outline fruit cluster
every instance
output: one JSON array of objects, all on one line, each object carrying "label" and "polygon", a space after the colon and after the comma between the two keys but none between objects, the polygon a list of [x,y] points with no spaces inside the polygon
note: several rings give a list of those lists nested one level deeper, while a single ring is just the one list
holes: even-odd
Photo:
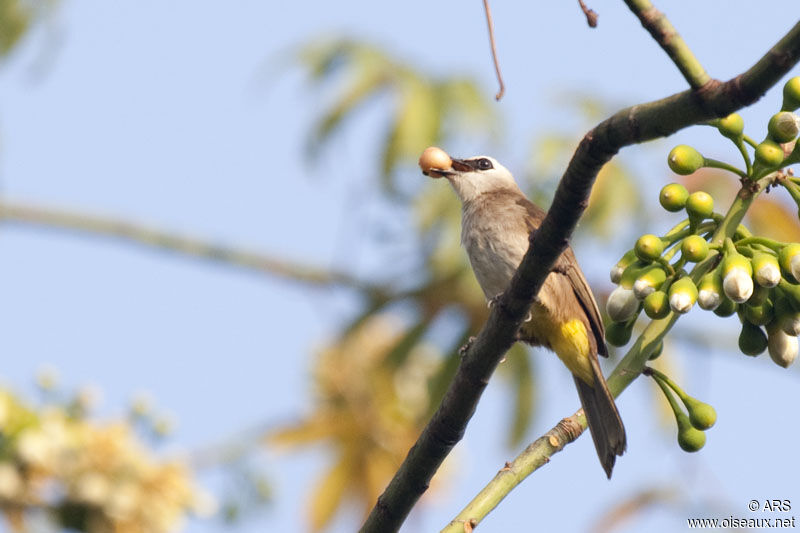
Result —
[{"label": "fruit cluster", "polygon": [[[786,368],[797,356],[800,331],[800,244],[779,242],[753,235],[740,223],[729,237],[715,236],[725,217],[715,212],[713,198],[701,190],[690,194],[684,186],[673,182],[661,190],[658,201],[669,212],[686,211],[687,218],[662,236],[644,234],[612,269],[611,280],[619,286],[609,296],[607,310],[612,321],[607,328],[608,343],[622,346],[629,341],[636,318],[642,310],[652,319],[664,319],[671,313],[686,314],[695,304],[722,317],[737,314],[743,324],[738,345],[744,354],[756,356],[767,349],[774,362]],[[704,167],[722,168],[737,174],[746,188],[765,177],[774,185],[782,185],[800,207],[800,180],[779,169],[800,161],[800,143],[794,142],[800,132],[800,118],[792,112],[800,106],[800,76],[786,82],[782,109],[769,120],[766,138],[758,144],[744,134],[744,122],[736,113],[710,123],[739,148],[745,163],[744,169],[705,157],[692,147],[679,144],[668,155],[668,165],[678,174],[686,175]],[[689,263],[702,264],[690,274],[685,270]],[[750,158],[746,145],[754,148],[754,160]],[[672,261],[679,251],[679,259]]]},{"label": "fruit cluster", "polygon": [[[714,212],[714,199],[704,191],[690,193],[682,184],[670,183],[660,191],[659,202],[669,212],[685,211],[687,218],[662,236],[644,234],[611,270],[611,281],[618,285],[607,299],[607,311],[611,321],[605,330],[608,344],[621,346],[629,342],[635,322],[642,310],[652,320],[672,319],[691,310],[696,305],[723,317],[738,315],[742,325],[739,341],[740,351],[753,357],[767,350],[775,364],[788,367],[798,355],[800,329],[800,243],[785,243],[753,235],[740,222],[756,193],[773,186],[783,186],[800,208],[800,181],[784,168],[800,161],[800,117],[793,112],[800,107],[800,77],[795,77],[784,85],[782,109],[769,120],[765,139],[758,144],[745,134],[743,118],[736,113],[707,123],[736,145],[744,162],[745,169],[706,157],[688,145],[675,146],[668,155],[668,165],[676,174],[687,175],[705,167],[725,169],[737,175],[742,183],[742,191],[724,216]],[[679,446],[686,451],[697,451],[705,445],[705,432],[717,419],[713,407],[691,397],[661,372],[645,366],[643,373],[652,376],[667,399],[676,417]],[[664,344],[660,344],[648,355],[652,360],[660,355]],[[670,328],[667,321],[661,334]],[[684,410],[673,394],[683,402]]]}]

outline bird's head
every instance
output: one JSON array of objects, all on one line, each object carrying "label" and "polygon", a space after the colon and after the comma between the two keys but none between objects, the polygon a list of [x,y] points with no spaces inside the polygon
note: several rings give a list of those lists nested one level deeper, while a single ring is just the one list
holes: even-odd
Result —
[{"label": "bird's head", "polygon": [[510,171],[503,166],[493,158],[488,156],[477,156],[466,159],[458,159],[452,158],[451,169],[429,169],[427,173],[435,177],[445,177],[452,185],[462,202],[468,202],[485,193],[503,189],[519,189]]}]

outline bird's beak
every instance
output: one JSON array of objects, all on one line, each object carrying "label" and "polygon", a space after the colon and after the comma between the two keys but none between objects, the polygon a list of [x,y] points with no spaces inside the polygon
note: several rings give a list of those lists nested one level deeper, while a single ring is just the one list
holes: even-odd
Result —
[{"label": "bird's beak", "polygon": [[460,159],[451,159],[452,163],[451,169],[440,169],[432,168],[427,172],[423,173],[427,175],[432,175],[438,177],[446,177],[463,172],[471,170],[471,167],[462,160]]},{"label": "bird's beak", "polygon": [[452,159],[452,167],[455,171],[459,172],[467,172],[472,170],[471,166],[463,160],[459,159]]}]

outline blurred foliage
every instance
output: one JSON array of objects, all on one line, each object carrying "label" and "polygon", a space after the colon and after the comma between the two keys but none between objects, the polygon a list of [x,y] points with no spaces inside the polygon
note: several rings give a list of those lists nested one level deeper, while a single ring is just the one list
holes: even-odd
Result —
[{"label": "blurred foliage", "polygon": [[23,0],[0,0],[0,57],[6,56],[13,48],[25,33],[29,26],[32,16],[31,7]]},{"label": "blurred foliage", "polygon": [[207,514],[214,511],[214,501],[194,484],[189,465],[178,459],[164,460],[157,458],[136,435],[134,418],[143,419],[141,414],[102,422],[93,421],[88,415],[95,393],[89,389],[68,396],[57,391],[52,374],[46,373],[38,379],[47,400],[41,405],[32,405],[7,389],[0,389],[0,509],[11,531],[30,531],[34,524],[41,528],[42,517],[47,520],[52,530],[66,529],[91,533],[152,533],[172,531],[180,527],[187,514]]},{"label": "blurred foliage", "polygon": [[379,48],[360,42],[347,39],[325,39],[303,46],[298,52],[298,61],[308,71],[310,84],[314,89],[337,82],[334,97],[320,113],[308,141],[308,155],[313,161],[322,149],[361,108],[382,96],[388,97],[391,107],[390,116],[382,142],[378,173],[386,190],[395,192],[397,184],[393,181],[400,166],[414,164],[424,148],[438,143],[457,133],[486,133],[486,124],[496,124],[497,118],[488,98],[474,81],[459,77],[442,78],[429,76],[391,56]]},{"label": "blurred foliage", "polygon": [[308,513],[311,529],[317,531],[327,524],[346,496],[353,496],[367,512],[405,456],[425,422],[430,403],[428,383],[435,371],[440,355],[433,346],[414,342],[411,350],[400,326],[387,316],[374,316],[319,352],[314,367],[314,411],[296,424],[279,429],[270,435],[269,442],[292,447],[313,444],[325,444],[334,452],[331,465],[318,481],[310,499]]},{"label": "blurred foliage", "polygon": [[56,7],[58,0],[0,0],[0,60],[11,53],[15,47],[30,30],[38,20],[42,18]]}]

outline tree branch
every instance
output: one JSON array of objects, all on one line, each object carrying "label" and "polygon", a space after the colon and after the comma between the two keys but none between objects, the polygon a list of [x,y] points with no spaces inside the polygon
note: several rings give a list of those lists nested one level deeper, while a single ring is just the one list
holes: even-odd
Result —
[{"label": "tree branch", "polygon": [[710,81],[711,79],[693,53],[664,14],[657,10],[649,0],[626,0],[624,1],[639,19],[642,25],[667,54],[678,68],[685,79],[693,89],[698,89]]},{"label": "tree branch", "polygon": [[[711,80],[699,90],[690,90],[656,101],[622,110],[587,133],[579,145],[561,180],[550,209],[505,293],[493,308],[486,324],[466,354],[439,407],[362,526],[361,532],[386,532],[397,531],[448,453],[462,437],[479,399],[499,361],[514,342],[514,336],[555,261],[563,251],[587,203],[589,194],[598,172],[622,147],[669,135],[685,127],[728,114],[757,100],[800,60],[800,22],[749,70],[725,83]],[[634,379],[626,376],[618,379]]]},{"label": "tree branch", "polygon": [[66,210],[1,201],[0,206],[0,223],[13,223],[90,234],[117,239],[167,251],[174,252],[206,260],[226,263],[257,272],[309,285],[324,286],[344,286],[372,292],[379,290],[347,274],[291,262],[262,254],[210,243],[199,239],[186,237],[113,218],[84,214]]}]

